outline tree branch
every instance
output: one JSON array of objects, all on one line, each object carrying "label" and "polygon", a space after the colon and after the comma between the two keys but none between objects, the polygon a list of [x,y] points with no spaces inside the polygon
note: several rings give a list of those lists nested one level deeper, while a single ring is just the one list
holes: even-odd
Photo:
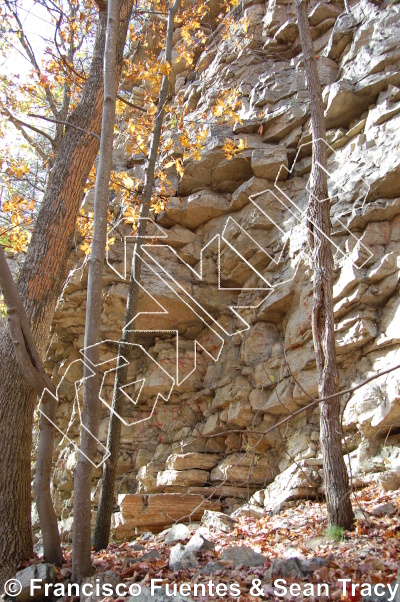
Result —
[{"label": "tree branch", "polygon": [[[46,161],[48,157],[45,153],[40,147],[34,140],[31,136],[29,136],[22,126],[20,122],[12,116],[8,115],[9,119],[24,138],[36,151],[43,161]],[[25,126],[28,127],[30,126]]]},{"label": "tree branch", "polygon": [[94,0],[94,2],[98,7],[100,11],[107,11],[107,0]]},{"label": "tree branch", "polygon": [[[26,127],[30,129],[36,133],[43,136],[50,141],[50,143],[54,149],[54,140],[50,135],[36,127],[30,124],[25,122],[18,118],[13,115],[7,108],[3,107],[2,110],[9,118],[12,123],[16,126],[16,123],[18,123],[22,126]],[[34,115],[27,115],[33,117],[37,117]]]},{"label": "tree branch", "polygon": [[45,116],[40,115],[28,114],[28,116],[48,121],[52,123],[65,125],[66,126],[72,127],[72,128],[85,133],[94,137],[99,140],[100,140],[100,136],[97,134],[93,132],[77,126],[70,122],[56,119],[49,118]]},{"label": "tree branch", "polygon": [[[58,45],[56,39],[55,42],[58,53],[66,68],[70,70],[74,75],[84,81],[86,81],[85,76],[78,72],[71,63],[67,61],[65,56],[61,52]],[[122,95],[117,94],[117,99],[125,104],[131,108],[138,110],[142,112],[147,113],[147,109],[144,108],[128,100],[121,96]]]},{"label": "tree branch", "polygon": [[[246,431],[246,434],[259,434],[260,438],[256,445],[257,447],[264,437],[275,429],[287,423],[293,418],[323,402],[329,401],[336,398],[344,395],[353,393],[367,384],[379,378],[396,370],[400,369],[400,364],[399,364],[380,372],[366,379],[360,383],[349,388],[323,398],[316,399],[312,402],[292,413],[265,431]],[[218,437],[233,433],[243,433],[243,429],[231,429],[222,431],[221,432],[208,435],[201,435],[195,439],[197,439]]]},{"label": "tree branch", "polygon": [[142,112],[147,113],[147,109],[144,108],[129,101],[121,96],[117,94],[117,99],[124,103],[125,104],[130,107],[138,110]]},{"label": "tree branch", "polygon": [[38,395],[42,395],[44,389],[47,388],[52,394],[56,395],[56,389],[46,373],[32,334],[26,314],[8,264],[3,247],[0,244],[0,286],[2,290],[5,304],[7,308],[7,312],[10,335],[13,342],[18,363],[24,376]]},{"label": "tree branch", "polygon": [[[26,37],[23,29],[23,25],[18,15],[17,11],[12,8],[10,4],[9,0],[5,0],[5,4],[6,4],[17,23],[20,30],[19,40],[28,58],[35,70],[40,79],[41,72],[34,53],[29,41]],[[50,107],[54,115],[57,116],[58,114],[57,106],[55,100],[48,87],[44,87],[44,91]]]}]

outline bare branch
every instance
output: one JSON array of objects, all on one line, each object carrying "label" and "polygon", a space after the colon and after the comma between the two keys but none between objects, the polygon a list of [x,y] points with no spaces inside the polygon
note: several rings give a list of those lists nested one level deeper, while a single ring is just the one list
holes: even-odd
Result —
[{"label": "bare branch", "polygon": [[72,127],[72,128],[85,133],[94,137],[99,140],[100,140],[100,136],[99,135],[95,133],[75,125],[73,123],[66,121],[55,119],[49,118],[45,116],[40,115],[28,114],[29,117],[41,119],[51,122],[51,123],[60,124],[67,126]]},{"label": "bare branch", "polygon": [[10,333],[13,342],[18,363],[24,376],[31,385],[38,395],[42,394],[46,387],[51,393],[55,394],[55,387],[46,373],[32,334],[26,314],[25,310],[20,299],[19,294],[8,264],[3,247],[0,244],[0,284],[7,309],[7,313]]},{"label": "bare branch", "polygon": [[[36,59],[34,52],[31,45],[24,32],[23,25],[18,15],[17,11],[12,8],[9,0],[5,0],[5,4],[6,4],[17,23],[20,29],[19,36],[19,40],[28,58],[35,70],[40,79],[41,71]],[[55,100],[48,87],[44,87],[44,91],[51,110],[56,117],[58,114],[57,106]]]},{"label": "bare branch", "polygon": [[117,95],[117,99],[124,103],[125,104],[130,107],[138,110],[142,112],[147,113],[147,109],[144,108],[129,101],[123,97],[119,95]]},{"label": "bare branch", "polygon": [[[43,161],[46,161],[48,157],[45,153],[35,141],[31,136],[29,136],[22,126],[21,122],[16,119],[12,116],[8,115],[9,119],[24,138],[36,151]],[[29,127],[27,124],[25,127]]]},{"label": "bare branch", "polygon": [[[257,447],[264,437],[275,429],[287,423],[293,418],[323,402],[331,400],[346,394],[351,394],[353,393],[367,384],[379,378],[396,370],[400,369],[400,364],[399,364],[377,373],[354,386],[323,398],[316,399],[312,402],[292,413],[265,431],[246,430],[246,434],[260,434],[261,436],[256,445]],[[229,430],[225,430],[218,433],[196,437],[196,439],[207,438],[213,438],[232,433],[243,433],[243,429],[231,429]]]},{"label": "bare branch", "polygon": [[[47,133],[40,129],[28,123],[27,123],[16,117],[4,106],[1,110],[7,115],[12,123],[17,127],[17,122],[21,126],[27,127],[36,133],[43,136],[50,141],[50,143],[54,149],[54,141],[52,137]],[[28,116],[37,117],[32,115]],[[22,128],[17,128],[20,129]]]}]

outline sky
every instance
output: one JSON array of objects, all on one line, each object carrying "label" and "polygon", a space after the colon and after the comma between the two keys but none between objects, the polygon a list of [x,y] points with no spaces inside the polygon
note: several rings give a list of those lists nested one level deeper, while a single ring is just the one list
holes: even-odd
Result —
[{"label": "sky", "polygon": [[[19,0],[18,4],[20,17],[26,34],[39,64],[39,66],[44,55],[46,44],[46,38],[52,38],[54,34],[54,27],[51,22],[49,14],[43,7],[31,0]],[[32,67],[28,59],[22,54],[16,45],[16,49],[6,56],[0,56],[0,72],[9,75],[19,75],[21,81],[27,78]],[[14,127],[10,124],[4,139],[0,141],[0,152],[4,150],[11,142],[14,146],[18,146],[22,141],[21,135],[16,131]]]},{"label": "sky", "polygon": [[[44,8],[37,4],[32,0],[19,0],[19,13],[23,22],[25,32],[35,53],[37,60],[40,64],[46,44],[45,39],[50,38],[54,35],[54,27],[51,22],[48,12]],[[0,59],[0,71],[3,73],[12,73],[19,74],[21,78],[25,77],[31,69],[29,61],[21,54],[16,50],[7,56]]]}]

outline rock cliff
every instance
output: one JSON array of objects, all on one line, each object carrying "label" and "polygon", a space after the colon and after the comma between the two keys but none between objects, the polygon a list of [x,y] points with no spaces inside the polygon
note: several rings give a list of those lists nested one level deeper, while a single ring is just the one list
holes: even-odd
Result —
[{"label": "rock cliff", "polygon": [[[258,490],[253,502],[269,508],[296,496],[314,497],[323,490],[318,427],[318,407],[301,412],[281,427],[262,434],[317,395],[316,372],[310,323],[313,280],[306,233],[307,182],[311,164],[309,103],[294,7],[286,0],[243,0],[231,14],[241,24],[232,37],[225,37],[213,21],[203,25],[208,34],[206,46],[190,71],[182,61],[173,63],[172,82],[189,109],[188,120],[210,122],[208,139],[200,161],[186,161],[182,178],[171,168],[169,175],[171,202],[148,228],[149,242],[143,264],[140,312],[131,327],[137,331],[129,369],[132,384],[127,388],[114,525],[117,535],[132,533],[135,528],[157,530],[182,516],[198,518],[198,506],[207,498],[206,508],[234,510]],[[310,3],[310,19],[326,111],[336,281],[334,288],[337,351],[342,389],[350,388],[377,372],[400,362],[400,300],[399,295],[400,237],[400,5],[362,0],[345,4],[336,0]],[[73,501],[72,476],[76,453],[70,441],[79,441],[79,410],[74,383],[80,376],[80,351],[83,347],[87,269],[80,250],[71,258],[69,278],[57,308],[46,363],[60,387],[59,427],[69,438],[59,435],[54,480],[57,511],[67,538]],[[399,486],[400,370],[388,374],[343,397],[344,453],[349,453],[354,487],[380,477],[387,488]],[[129,227],[121,220],[113,232],[117,242],[110,248],[104,282],[103,340],[114,341],[121,337],[127,288],[125,265],[130,256]],[[242,100],[241,121],[233,129],[216,125],[210,107],[214,100],[233,88]],[[100,439],[105,443],[117,346],[103,343],[103,410]],[[115,146],[114,168],[137,176],[143,171],[143,161],[128,154],[121,135]],[[222,149],[226,138],[247,140],[244,152],[229,160]],[[96,471],[93,487],[93,504],[96,508],[101,470]],[[173,509],[171,516],[159,519],[165,505]],[[175,44],[181,39],[177,27]]]}]

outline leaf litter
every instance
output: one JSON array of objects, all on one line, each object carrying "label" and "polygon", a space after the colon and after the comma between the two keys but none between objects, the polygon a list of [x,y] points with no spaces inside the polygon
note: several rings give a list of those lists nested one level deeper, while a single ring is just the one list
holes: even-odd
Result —
[{"label": "leaf litter", "polygon": [[[135,540],[110,544],[106,550],[92,553],[93,576],[112,570],[118,577],[119,581],[127,584],[138,583],[142,586],[148,586],[152,579],[161,579],[163,584],[208,583],[212,578],[213,584],[237,582],[240,586],[241,597],[200,596],[193,599],[201,601],[220,600],[244,602],[256,600],[275,600],[316,602],[320,600],[340,600],[344,602],[362,601],[359,591],[343,593],[343,585],[338,579],[349,579],[354,583],[387,584],[396,580],[400,556],[400,500],[398,491],[383,493],[377,485],[371,485],[353,495],[353,507],[357,516],[353,531],[344,532],[340,541],[330,538],[326,522],[326,503],[300,500],[286,503],[282,512],[260,518],[240,517],[235,528],[229,533],[216,532],[211,529],[207,538],[214,543],[214,549],[198,553],[199,567],[187,570],[170,570],[169,565],[169,556],[172,545],[167,545],[162,534],[145,539],[138,536]],[[295,557],[305,561],[321,558],[325,564],[304,578],[285,576],[287,583],[312,584],[325,583],[329,584],[329,596],[292,595],[275,596],[273,580],[266,577],[267,573],[274,561]],[[264,567],[235,566],[230,562],[219,557],[224,548],[246,546],[266,557]],[[64,565],[56,572],[58,581],[63,582],[71,576],[71,549],[68,545],[64,550]],[[261,580],[264,593],[262,597],[249,594],[254,579]],[[218,563],[211,574],[202,573],[202,568],[210,562]],[[159,552],[143,560],[142,556],[151,551]],[[192,535],[196,529],[196,525],[189,525]],[[41,562],[41,558],[34,558],[31,563]],[[129,598],[114,598],[120,602]]]}]

